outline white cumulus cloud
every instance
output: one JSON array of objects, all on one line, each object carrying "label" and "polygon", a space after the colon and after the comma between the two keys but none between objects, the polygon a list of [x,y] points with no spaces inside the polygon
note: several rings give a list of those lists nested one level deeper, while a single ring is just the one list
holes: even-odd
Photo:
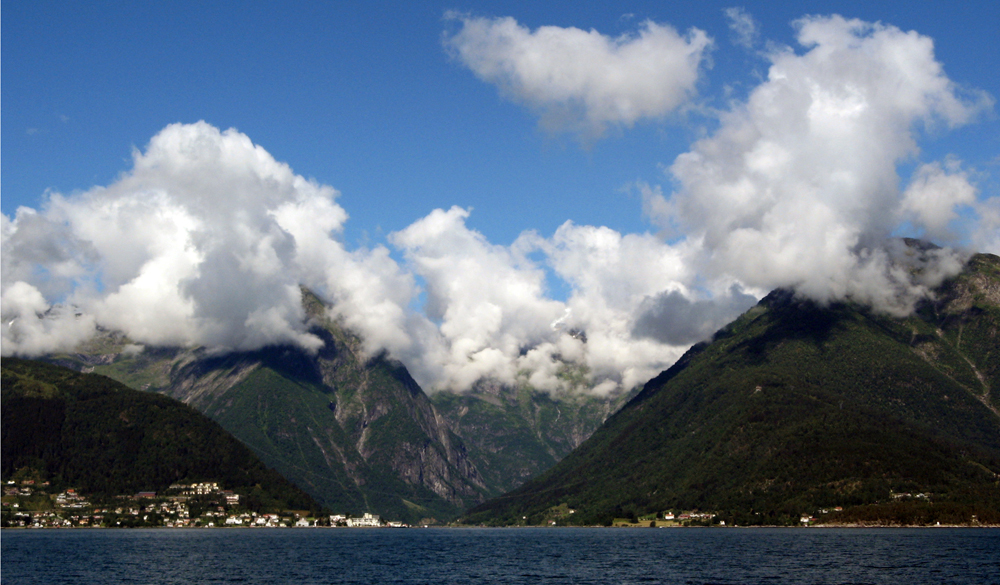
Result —
[{"label": "white cumulus cloud", "polygon": [[[152,344],[194,344],[233,349],[253,349],[272,343],[292,343],[315,350],[320,340],[305,331],[299,292],[300,270],[294,263],[295,239],[275,220],[274,211],[287,202],[314,200],[331,202],[326,211],[335,225],[347,218],[342,209],[332,203],[336,191],[301,178],[234,129],[223,132],[202,122],[170,125],[154,137],[144,152],[134,152],[133,169],[111,185],[68,196],[50,194],[41,211],[20,209],[12,222],[5,218],[3,249],[4,269],[4,319],[27,316],[26,308],[7,304],[9,274],[34,287],[48,290],[50,299],[65,302],[104,327],[125,331],[137,342]],[[13,332],[4,339],[3,353],[36,353],[43,349]]]},{"label": "white cumulus cloud", "polygon": [[613,38],[592,30],[546,26],[531,30],[511,18],[487,18],[450,15],[461,22],[461,29],[445,38],[445,43],[455,57],[484,81],[497,85],[505,95],[540,112],[543,125],[554,130],[571,130],[589,137],[599,137],[609,125],[630,126],[642,118],[659,118],[674,111],[694,95],[705,55],[712,43],[705,32],[694,28],[682,35],[669,25],[645,21],[637,32]]},{"label": "white cumulus cloud", "polygon": [[954,238],[949,225],[958,218],[960,208],[971,207],[976,201],[977,190],[969,181],[967,173],[962,171],[957,161],[950,161],[946,166],[936,163],[928,163],[920,167],[904,193],[901,207],[904,216],[923,228],[927,237],[937,240],[949,240]]},{"label": "white cumulus cloud", "polygon": [[449,354],[445,367],[445,385],[451,387],[468,387],[481,377],[490,376],[513,383],[517,373],[515,362],[523,348],[534,346],[552,336],[550,324],[563,313],[563,304],[546,298],[544,287],[545,273],[516,250],[491,244],[480,234],[464,226],[469,211],[454,207],[447,211],[437,210],[390,237],[392,243],[403,251],[411,268],[426,282],[426,316],[440,324],[439,331]]},{"label": "white cumulus cloud", "polygon": [[689,241],[702,247],[701,264],[708,274],[725,274],[758,288],[788,287],[820,301],[850,297],[896,314],[904,314],[927,289],[893,264],[896,255],[887,242],[906,211],[932,233],[945,229],[956,205],[969,204],[971,193],[962,173],[945,174],[936,166],[922,167],[906,195],[900,192],[897,165],[916,156],[919,133],[924,126],[964,124],[992,103],[983,93],[965,97],[944,73],[929,38],[890,26],[834,17],[808,17],[796,23],[802,54],[786,48],[773,52],[767,79],[752,91],[747,101],[722,114],[720,128],[677,158],[668,171],[680,186],[668,199],[654,193],[646,196],[646,210],[663,226],[681,229]]}]

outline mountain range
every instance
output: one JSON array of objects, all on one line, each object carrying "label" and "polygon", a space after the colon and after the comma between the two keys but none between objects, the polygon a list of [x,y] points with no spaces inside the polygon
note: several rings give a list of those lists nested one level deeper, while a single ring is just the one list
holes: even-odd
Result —
[{"label": "mountain range", "polygon": [[215,420],[275,469],[331,510],[349,513],[372,512],[413,523],[452,520],[467,510],[462,522],[501,525],[551,523],[603,524],[675,510],[708,510],[719,521],[744,524],[791,524],[805,515],[836,509],[826,520],[923,523],[1000,517],[1000,358],[1000,257],[978,254],[957,277],[947,280],[907,318],[891,317],[850,301],[820,304],[777,289],[711,339],[692,347],[677,363],[636,391],[600,397],[583,392],[551,393],[481,380],[469,391],[424,393],[398,360],[363,352],[363,340],[345,328],[314,293],[302,290],[312,332],[325,342],[317,354],[286,345],[249,352],[216,353],[204,348],[137,348],[122,335],[107,330],[74,352],[46,359],[78,370],[100,372],[130,386],[173,396]]},{"label": "mountain range", "polygon": [[104,374],[134,388],[161,393],[180,400],[212,418],[255,452],[260,458],[330,509],[345,513],[372,512],[414,524],[451,520],[469,507],[513,488],[565,456],[602,423],[625,396],[553,395],[528,388],[512,388],[484,381],[469,393],[438,392],[429,398],[400,363],[383,354],[365,355],[362,339],[328,316],[327,305],[309,290],[303,290],[303,303],[312,325],[310,332],[324,340],[323,348],[314,355],[292,346],[268,347],[258,351],[216,354],[203,348],[144,348],[141,352],[123,335],[106,330],[71,354],[49,356],[47,360],[73,369]]}]

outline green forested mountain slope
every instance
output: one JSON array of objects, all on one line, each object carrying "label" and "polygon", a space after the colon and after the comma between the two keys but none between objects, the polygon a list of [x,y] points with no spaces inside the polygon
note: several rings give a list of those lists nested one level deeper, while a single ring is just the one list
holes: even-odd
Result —
[{"label": "green forested mountain slope", "polygon": [[82,374],[49,364],[11,358],[2,359],[2,477],[6,481],[22,468],[31,468],[59,486],[73,487],[83,493],[107,496],[148,491],[162,491],[175,482],[215,481],[241,495],[251,506],[270,509],[320,510],[315,500],[267,467],[246,447],[205,416],[172,398],[134,390],[106,377],[93,374]]},{"label": "green forested mountain slope", "polygon": [[[936,298],[908,319],[893,319],[847,303],[821,307],[778,290],[704,344],[692,348],[683,359],[646,385],[643,391],[558,465],[514,491],[470,510],[466,521],[502,524],[537,522],[562,503],[578,512],[567,520],[579,523],[606,523],[613,519],[673,509],[697,509],[714,512],[731,523],[797,523],[800,514],[813,514],[819,508],[845,507],[840,519],[889,517],[905,522],[922,522],[944,517],[1000,521],[1000,398],[996,395],[1000,344],[1000,257],[977,254],[962,274],[939,287]],[[930,493],[930,504],[893,498],[900,493]]]}]

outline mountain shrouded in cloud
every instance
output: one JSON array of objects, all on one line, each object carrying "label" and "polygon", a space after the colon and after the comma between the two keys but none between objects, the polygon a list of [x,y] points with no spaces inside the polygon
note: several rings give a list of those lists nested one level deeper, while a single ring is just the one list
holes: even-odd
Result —
[{"label": "mountain shrouded in cloud", "polygon": [[[403,361],[425,388],[465,389],[485,377],[512,384],[521,379],[540,389],[556,390],[568,384],[561,376],[567,366],[583,367],[603,389],[640,382],[674,360],[682,349],[630,337],[628,310],[676,276],[671,271],[651,271],[649,265],[676,253],[652,236],[623,236],[605,229],[605,238],[580,237],[590,229],[567,225],[550,241],[528,232],[510,247],[494,245],[464,223],[470,212],[459,208],[435,211],[389,238],[407,260],[401,267],[384,246],[348,250],[337,237],[348,217],[333,188],[304,179],[241,133],[201,123],[169,125],[153,138],[144,152],[135,152],[133,169],[112,185],[70,195],[50,194],[41,210],[22,208],[3,223],[3,354],[32,356],[71,349],[101,327],[121,331],[141,345],[202,345],[221,351],[255,349],[272,344],[293,344],[314,352],[322,342],[309,333],[301,305],[300,285],[328,297],[345,324],[362,335],[371,354],[384,350]],[[550,256],[560,274],[580,284],[580,291],[567,303],[546,297],[544,270],[527,256],[539,249]],[[410,308],[422,290],[427,294],[423,313]],[[589,345],[569,333],[570,327],[588,331]],[[644,246],[620,246],[621,242],[642,241]]]},{"label": "mountain shrouded in cloud", "polygon": [[[133,155],[133,167],[110,185],[72,194],[48,193],[40,209],[21,208],[2,219],[2,354],[32,356],[72,348],[100,327],[124,331],[137,345],[200,345],[226,352],[289,343],[314,352],[321,343],[303,319],[301,285],[331,301],[335,316],[365,340],[367,352],[389,351],[426,389],[467,389],[483,378],[553,390],[569,388],[581,373],[596,392],[643,383],[777,286],[820,301],[850,298],[896,314],[905,313],[928,289],[961,267],[964,253],[945,247],[917,256],[891,238],[905,227],[944,244],[966,242],[996,253],[1000,215],[995,199],[982,199],[960,160],[918,161],[922,132],[966,124],[992,105],[990,96],[956,87],[935,59],[931,39],[892,27],[833,17],[809,17],[796,23],[801,51],[771,47],[769,75],[741,102],[718,114],[718,125],[667,167],[673,190],[641,184],[646,215],[672,239],[567,222],[549,236],[527,230],[509,246],[495,244],[468,225],[468,208],[437,209],[388,237],[388,246],[350,248],[339,238],[348,216],[333,187],[303,178],[236,129],[222,131],[205,122],[168,125]],[[512,19],[457,18],[462,28],[445,36],[446,47],[459,62],[541,116],[544,125],[594,139],[607,129],[696,107],[696,86],[711,39],[697,29],[682,36],[668,26],[646,22],[636,34],[613,38],[579,29],[550,27],[530,31]],[[567,285],[566,298],[554,298],[546,285],[556,279]],[[921,161],[911,179],[901,180],[898,165]]]},{"label": "mountain shrouded in cloud", "polygon": [[[65,301],[102,326],[126,331],[134,340],[150,344],[197,344],[236,349],[250,349],[273,343],[292,342],[314,350],[321,342],[304,331],[297,275],[286,270],[294,262],[295,241],[274,216],[281,206],[325,201],[324,217],[333,229],[347,217],[333,202],[335,190],[303,180],[236,131],[221,132],[205,123],[169,126],[153,138],[145,152],[134,154],[134,169],[112,185],[69,196],[52,194],[40,213],[23,208],[4,227],[4,350],[17,352],[47,327],[70,327],[50,324],[38,315],[45,308],[37,302],[25,303],[33,286],[48,302]],[[8,303],[6,283],[15,283],[24,293]],[[63,312],[51,321],[75,320],[72,312]],[[68,337],[64,349],[76,340]]]},{"label": "mountain shrouded in cloud", "polygon": [[962,125],[993,103],[987,95],[971,92],[967,97],[945,75],[934,57],[932,39],[893,27],[834,17],[808,17],[795,23],[804,54],[786,48],[772,49],[768,77],[741,103],[721,115],[719,129],[676,159],[668,171],[679,187],[667,201],[658,193],[649,193],[653,221],[677,229],[700,244],[699,264],[705,272],[730,275],[753,288],[789,287],[821,302],[848,297],[902,315],[947,273],[955,273],[962,261],[955,252],[936,251],[937,263],[915,280],[889,240],[904,217],[929,236],[941,237],[957,207],[973,205],[976,191],[956,164],[922,166],[904,194],[900,192],[897,165],[918,155],[917,137],[921,128]]}]

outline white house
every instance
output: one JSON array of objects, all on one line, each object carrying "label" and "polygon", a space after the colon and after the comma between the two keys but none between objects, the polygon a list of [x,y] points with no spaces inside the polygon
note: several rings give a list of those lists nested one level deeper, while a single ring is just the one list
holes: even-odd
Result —
[{"label": "white house", "polygon": [[377,527],[382,525],[379,515],[374,515],[370,513],[364,513],[362,518],[347,518],[347,527]]}]

